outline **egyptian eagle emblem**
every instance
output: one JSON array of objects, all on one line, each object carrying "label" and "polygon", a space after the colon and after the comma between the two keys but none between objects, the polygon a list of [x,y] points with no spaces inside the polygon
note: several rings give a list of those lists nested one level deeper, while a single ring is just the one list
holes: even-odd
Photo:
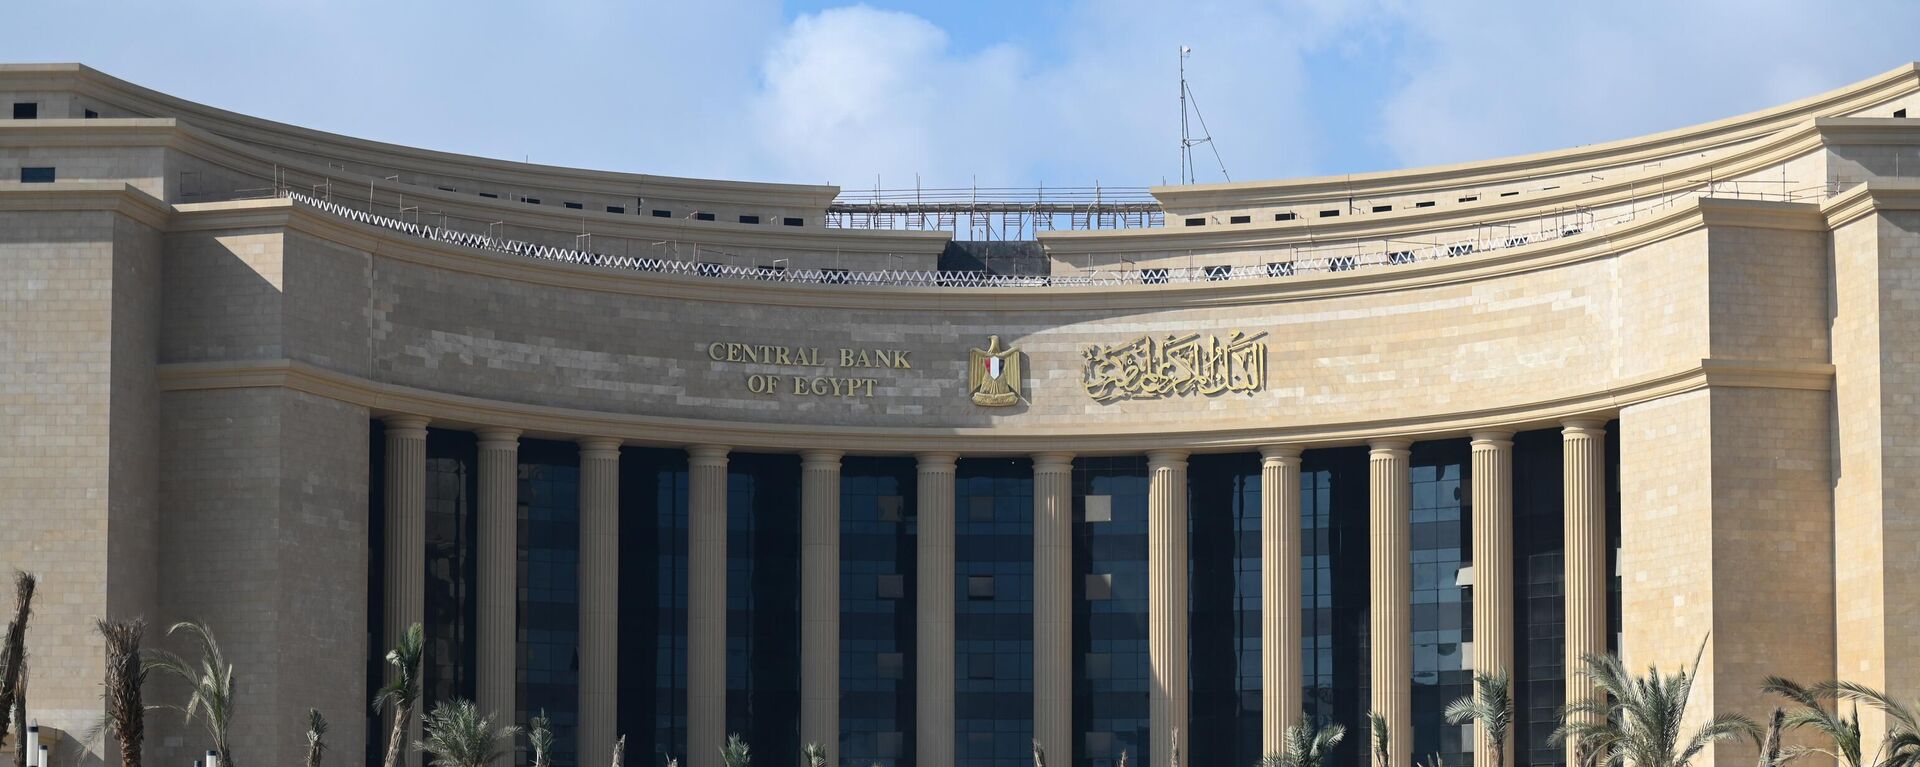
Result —
[{"label": "egyptian eagle emblem", "polygon": [[971,348],[968,382],[972,401],[977,405],[989,407],[1013,406],[1021,399],[1020,387],[1022,378],[1021,352],[1013,347],[1002,348],[1000,338],[994,334],[986,349]]}]

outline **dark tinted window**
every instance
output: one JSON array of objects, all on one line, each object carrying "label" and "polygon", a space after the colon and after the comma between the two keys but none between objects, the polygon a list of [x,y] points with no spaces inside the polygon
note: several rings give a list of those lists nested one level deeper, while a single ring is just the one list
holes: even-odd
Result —
[{"label": "dark tinted window", "polygon": [[12,115],[13,119],[37,119],[38,111],[38,104],[35,102],[14,102],[12,110]]},{"label": "dark tinted window", "polygon": [[20,182],[25,183],[50,183],[55,181],[56,173],[54,167],[21,167],[20,172]]}]

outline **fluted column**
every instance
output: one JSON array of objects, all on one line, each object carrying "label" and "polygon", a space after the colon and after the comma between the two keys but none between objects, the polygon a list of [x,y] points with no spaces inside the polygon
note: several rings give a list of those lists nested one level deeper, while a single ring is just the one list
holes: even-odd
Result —
[{"label": "fluted column", "polygon": [[[385,511],[384,594],[385,609],[383,633],[384,646],[376,649],[376,654],[383,657],[409,628],[424,622],[426,460],[427,418],[415,416],[392,416],[385,419],[385,455],[384,500]],[[402,749],[402,764],[417,764],[411,749]],[[419,739],[419,726],[417,716],[408,735],[408,743]],[[376,738],[385,735],[385,729],[369,735]],[[381,679],[392,670],[383,666]]]},{"label": "fluted column", "polygon": [[518,518],[518,429],[486,428],[478,430],[478,478],[476,664],[476,702],[482,714],[494,717],[497,722],[517,722],[516,705],[518,566],[517,528]]},{"label": "fluted column", "polygon": [[1371,708],[1385,716],[1391,736],[1390,758],[1394,767],[1410,766],[1412,732],[1410,698],[1411,675],[1410,590],[1410,442],[1381,439],[1370,444],[1370,499],[1371,667]]},{"label": "fluted column", "polygon": [[1149,452],[1149,601],[1148,612],[1150,661],[1153,673],[1150,696],[1151,766],[1168,767],[1173,763],[1171,746],[1178,733],[1191,737],[1187,727],[1188,679],[1188,587],[1187,452],[1166,450]]},{"label": "fluted column", "polygon": [[1271,446],[1262,448],[1261,497],[1261,551],[1263,723],[1262,754],[1283,751],[1285,730],[1299,720],[1302,710],[1301,583],[1300,448],[1293,446]]},{"label": "fluted column", "polygon": [[917,529],[916,736],[915,762],[920,767],[952,767],[955,748],[955,486],[956,456],[951,453],[924,453],[917,455]]},{"label": "fluted column", "polygon": [[580,598],[577,753],[581,764],[591,764],[609,749],[617,736],[618,676],[618,587],[620,575],[619,546],[620,440],[608,438],[588,438],[580,441],[580,555],[578,571]]},{"label": "fluted column", "polygon": [[1073,559],[1072,554],[1072,453],[1050,452],[1033,455],[1034,626],[1034,737],[1046,748],[1050,764],[1074,765],[1072,674]]},{"label": "fluted column", "polygon": [[[1476,673],[1513,673],[1513,601],[1512,432],[1488,431],[1471,434],[1471,520],[1473,559],[1473,667]],[[1476,767],[1506,767],[1485,763],[1493,745],[1484,725],[1476,722]],[[1505,761],[1512,762],[1512,748],[1504,748]]]},{"label": "fluted column", "polygon": [[721,446],[697,446],[689,448],[688,663],[688,752],[685,756],[688,767],[721,767],[719,750],[725,740],[726,677],[727,475],[728,448]]},{"label": "fluted column", "polygon": [[802,452],[801,471],[801,731],[801,743],[816,743],[827,749],[829,765],[838,762],[840,651],[840,581],[840,499],[841,451],[817,449]]},{"label": "fluted column", "polygon": [[[1605,474],[1604,425],[1601,421],[1571,420],[1563,424],[1563,490],[1565,590],[1565,618],[1566,700],[1569,704],[1594,696],[1594,685],[1584,674],[1573,673],[1583,667],[1581,659],[1588,653],[1606,653],[1607,588],[1606,583]],[[1568,746],[1569,764],[1573,752]]]}]

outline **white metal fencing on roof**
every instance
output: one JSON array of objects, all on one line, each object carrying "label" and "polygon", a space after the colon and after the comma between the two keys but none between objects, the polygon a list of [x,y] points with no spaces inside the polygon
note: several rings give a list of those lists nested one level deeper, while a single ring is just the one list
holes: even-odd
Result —
[{"label": "white metal fencing on roof", "polygon": [[[1316,248],[1353,249],[1352,253],[1301,255],[1275,253],[1265,257],[1274,259],[1257,265],[1209,265],[1087,270],[1066,275],[1002,275],[979,271],[911,270],[788,269],[783,266],[751,266],[614,254],[534,243],[440,226],[427,225],[369,212],[288,189],[282,193],[294,201],[346,219],[432,241],[550,261],[643,272],[711,278],[809,284],[1000,288],[1147,285],[1280,278],[1319,272],[1345,272],[1363,268],[1402,266],[1521,246],[1573,236],[1624,223],[1644,212],[1639,208],[1605,217],[1583,212],[1539,219],[1523,234],[1520,225],[1495,224],[1478,227],[1476,236],[1445,242],[1419,242],[1397,239],[1352,241],[1348,244],[1316,243]],[[1692,197],[1713,196],[1708,188],[1674,193],[1648,207],[1661,209]],[[1814,197],[1829,196],[1837,191],[1827,187]]]}]

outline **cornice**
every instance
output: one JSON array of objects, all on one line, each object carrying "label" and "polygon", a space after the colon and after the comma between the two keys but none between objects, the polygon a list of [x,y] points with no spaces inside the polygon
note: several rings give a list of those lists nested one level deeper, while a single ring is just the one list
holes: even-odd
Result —
[{"label": "cornice", "polygon": [[182,99],[122,80],[84,65],[66,64],[0,65],[0,79],[13,86],[41,90],[68,90],[133,111],[176,117],[237,140],[283,151],[310,152],[382,167],[457,177],[484,178],[492,182],[633,196],[636,189],[688,201],[762,205],[823,210],[839,192],[835,186],[700,179],[580,169],[525,163],[436,151],[350,137],[254,117]]},{"label": "cornice", "polygon": [[1255,450],[1278,443],[1308,448],[1363,444],[1376,439],[1435,439],[1489,430],[1515,431],[1552,427],[1570,419],[1605,419],[1633,404],[1707,388],[1759,388],[1826,391],[1833,387],[1834,367],[1829,364],[1738,360],[1702,360],[1698,365],[1630,381],[1582,395],[1442,414],[1305,426],[1254,424],[1223,429],[1162,430],[1143,434],[1118,430],[1005,427],[866,427],[825,424],[765,424],[614,413],[482,399],[374,381],[285,359],[223,363],[171,363],[158,366],[161,391],[284,388],[368,408],[375,417],[401,414],[429,417],[436,426],[473,429],[493,427],[516,428],[529,437],[570,440],[586,436],[613,438],[629,443],[674,446],[717,444],[745,450],[839,450],[849,454],[915,454],[941,451],[993,456],[1067,451],[1077,455],[1132,454],[1158,450],[1205,452]]},{"label": "cornice", "polygon": [[1828,228],[1834,230],[1868,215],[1881,211],[1920,210],[1920,182],[1910,181],[1889,181],[1881,180],[1859,184],[1825,201],[1821,207]]},{"label": "cornice", "polygon": [[103,211],[116,213],[156,229],[165,230],[169,228],[172,209],[166,203],[129,184],[122,182],[64,182],[24,184],[12,181],[0,181],[0,211],[10,212],[31,211]]},{"label": "cornice", "polygon": [[[1132,229],[1045,232],[1039,236],[1051,256],[1068,260],[1077,255],[1122,254],[1146,252],[1273,250],[1351,241],[1444,239],[1446,232],[1478,227],[1523,226],[1554,216],[1660,198],[1705,187],[1708,176],[1736,177],[1772,167],[1821,148],[1821,135],[1813,121],[1805,121],[1734,153],[1667,168],[1658,173],[1639,173],[1542,193],[1442,207],[1402,209],[1387,213],[1332,219],[1305,218],[1287,222],[1256,222],[1247,224],[1188,228]],[[1920,135],[1920,125],[1909,129]]]},{"label": "cornice", "polygon": [[1581,173],[1598,168],[1654,161],[1757,138],[1791,124],[1826,115],[1869,107],[1914,90],[1920,83],[1920,64],[1909,63],[1868,79],[1783,105],[1693,126],[1621,140],[1519,156],[1421,168],[1289,180],[1153,187],[1150,191],[1171,210],[1204,210],[1285,205],[1350,194],[1365,197],[1433,192],[1522,181],[1534,177]]}]

